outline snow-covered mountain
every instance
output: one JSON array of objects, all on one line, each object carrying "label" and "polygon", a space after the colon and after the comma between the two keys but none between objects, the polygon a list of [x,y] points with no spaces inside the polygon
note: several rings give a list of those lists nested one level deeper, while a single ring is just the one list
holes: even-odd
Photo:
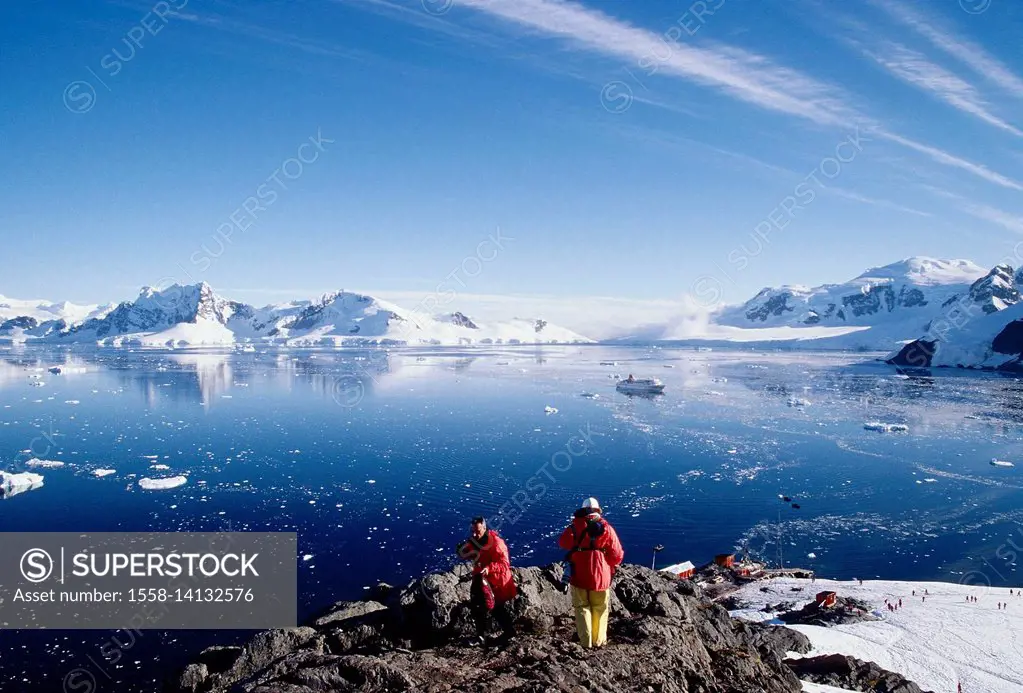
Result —
[{"label": "snow-covered mountain", "polygon": [[982,314],[996,312],[1020,300],[1019,285],[1011,267],[1000,266],[989,271],[968,260],[943,260],[926,257],[912,257],[889,265],[870,269],[848,282],[811,287],[792,285],[764,289],[743,305],[725,308],[712,317],[713,323],[726,329],[742,328],[741,340],[755,339],[758,330],[777,334],[782,327],[785,339],[814,347],[840,349],[892,349],[927,331],[933,320],[959,311]]},{"label": "snow-covered mountain", "polygon": [[206,283],[186,286],[174,285],[162,290],[144,287],[136,299],[73,322],[66,319],[32,323],[32,316],[13,316],[0,327],[0,339],[7,341],[36,341],[64,343],[89,343],[117,346],[184,346],[229,345],[245,341],[296,346],[338,346],[352,344],[467,344],[570,343],[591,341],[581,335],[538,319],[519,319],[497,322],[476,321],[461,313],[438,316],[425,315],[367,295],[341,291],[325,295],[316,300],[288,303],[258,308],[221,297]]},{"label": "snow-covered mountain", "polygon": [[970,300],[947,305],[945,314],[932,320],[919,337],[894,350],[888,357],[889,363],[913,367],[960,367],[1023,371],[1023,303],[1021,299],[1020,287],[1023,282],[1023,269],[1014,273],[1011,267],[1003,265],[993,269],[990,274],[971,287]]},{"label": "snow-covered mountain", "polygon": [[811,287],[792,285],[764,289],[743,305],[724,309],[715,319],[718,324],[750,328],[787,326],[792,327],[818,326],[871,326],[886,322],[899,322],[922,319],[922,326],[946,300],[969,290],[971,285],[987,273],[983,268],[967,260],[940,260],[923,257],[913,257],[882,267],[870,269],[848,282]]},{"label": "snow-covered mountain", "polygon": [[43,337],[59,332],[77,322],[101,315],[110,310],[111,306],[79,305],[67,302],[55,303],[43,300],[17,300],[0,295],[0,339],[23,341],[27,339]]}]

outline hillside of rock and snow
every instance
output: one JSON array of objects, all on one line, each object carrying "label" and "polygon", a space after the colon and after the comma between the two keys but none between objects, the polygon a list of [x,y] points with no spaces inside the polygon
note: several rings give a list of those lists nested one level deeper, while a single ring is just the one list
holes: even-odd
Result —
[{"label": "hillside of rock and snow", "polygon": [[[812,601],[817,591],[834,590],[839,596],[852,597],[870,604],[880,616],[880,620],[831,626],[794,625],[789,627],[807,636],[813,646],[807,656],[843,654],[874,662],[886,669],[903,675],[926,690],[955,692],[960,682],[963,691],[971,693],[1023,693],[1023,648],[1012,634],[1023,631],[1023,598],[1018,590],[958,584],[886,581],[844,582],[818,579],[812,583],[808,580],[778,578],[748,584],[733,595],[743,606],[730,614],[755,622],[765,622],[774,617],[778,605],[794,604],[798,606]],[[903,608],[889,613],[884,600],[895,603],[903,599]],[[998,602],[1009,604],[1006,609],[998,609]],[[967,602],[967,596],[977,597],[977,602]]]},{"label": "hillside of rock and snow", "polygon": [[[914,257],[866,271],[848,282],[811,287],[788,285],[764,289],[742,305],[728,306],[709,313],[687,303],[598,300],[553,300],[543,297],[465,297],[479,312],[439,312],[421,309],[436,297],[417,300],[398,295],[399,302],[342,290],[313,299],[259,307],[221,297],[206,283],[157,290],[145,287],[134,300],[106,307],[0,299],[0,342],[83,343],[119,346],[175,347],[256,343],[285,346],[520,344],[589,342],[590,328],[605,343],[670,343],[893,352],[893,358],[905,344],[918,338],[911,365],[969,365],[1014,368],[1023,350],[1016,347],[1013,327],[1023,287],[1023,270],[1002,264],[988,271],[969,261]],[[537,304],[555,318],[518,318],[512,316],[533,313]],[[1010,332],[993,343],[1006,327]]]},{"label": "hillside of rock and snow", "polygon": [[17,300],[0,295],[0,339],[5,336],[9,340],[19,341],[46,336],[92,317],[101,316],[113,306],[78,305],[67,302],[56,303],[43,300]]},{"label": "hillside of rock and snow", "polygon": [[893,350],[886,359],[891,364],[912,367],[958,367],[992,369],[1017,372],[1023,371],[1023,303],[1018,303],[988,314],[975,311],[956,313],[951,319],[943,318],[934,320],[918,338]]},{"label": "hillside of rock and snow", "polygon": [[764,289],[744,304],[724,308],[711,317],[714,328],[707,331],[708,337],[733,341],[790,341],[792,345],[805,340],[815,347],[838,349],[891,349],[924,332],[931,321],[956,308],[975,310],[980,313],[993,312],[1019,301],[1018,278],[1010,268],[995,268],[989,272],[969,260],[942,260],[924,257],[912,257],[886,266],[870,269],[850,281],[813,287],[790,285]]},{"label": "hillside of rock and snow", "polygon": [[[186,286],[174,285],[162,290],[144,287],[136,299],[105,310],[82,310],[44,321],[32,315],[13,316],[0,325],[0,342],[85,343],[112,346],[179,347],[257,343],[296,346],[336,346],[364,344],[402,344],[419,345],[574,343],[591,341],[580,334],[537,318],[500,321],[475,320],[460,313],[436,316],[409,310],[371,296],[341,291],[315,299],[258,308],[221,297],[206,283]],[[17,312],[14,302],[10,311]]]},{"label": "hillside of rock and snow", "polygon": [[770,327],[849,326],[873,326],[885,323],[900,323],[923,318],[924,322],[935,314],[936,308],[954,296],[968,292],[972,284],[987,274],[983,268],[967,260],[939,260],[931,258],[914,257],[882,267],[872,268],[855,278],[842,284],[828,284],[812,288],[796,285],[766,288],[744,304],[721,311],[716,320],[718,324],[749,328]]}]

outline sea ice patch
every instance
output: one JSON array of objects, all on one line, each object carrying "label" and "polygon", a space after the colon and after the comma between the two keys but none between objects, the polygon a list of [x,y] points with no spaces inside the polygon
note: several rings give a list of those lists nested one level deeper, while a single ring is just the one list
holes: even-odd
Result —
[{"label": "sea ice patch", "polygon": [[139,487],[145,490],[167,490],[179,487],[187,483],[187,477],[181,475],[176,476],[159,478],[143,478],[138,481]]}]

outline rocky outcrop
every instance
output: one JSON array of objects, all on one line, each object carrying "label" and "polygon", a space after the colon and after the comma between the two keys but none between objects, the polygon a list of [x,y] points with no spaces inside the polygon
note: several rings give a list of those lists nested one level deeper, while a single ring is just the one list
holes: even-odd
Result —
[{"label": "rocky outcrop", "polygon": [[814,600],[800,608],[787,611],[778,615],[778,619],[789,625],[814,625],[824,627],[836,625],[879,620],[872,613],[872,609],[869,604],[853,598],[839,596],[833,606],[820,606]]},{"label": "rocky outcrop", "polygon": [[970,287],[969,296],[972,302],[980,306],[985,314],[993,313],[1019,302],[1021,296],[1016,284],[1016,279],[1013,268],[1008,265],[997,265],[986,276],[979,279]]},{"label": "rocky outcrop", "polygon": [[796,631],[733,620],[723,608],[707,600],[692,583],[636,566],[623,566],[616,577],[611,596],[610,646],[591,652],[573,642],[574,626],[569,599],[560,589],[560,566],[515,568],[520,595],[512,606],[519,634],[506,647],[473,647],[464,641],[474,630],[468,608],[469,584],[467,568],[428,575],[399,589],[381,585],[362,602],[339,602],[304,628],[262,632],[241,649],[219,648],[204,651],[179,677],[172,689],[194,693],[315,693],[331,691],[513,692],[582,691],[658,691],[662,693],[797,693],[802,686],[783,660],[789,651],[809,652],[809,641]]},{"label": "rocky outcrop", "polygon": [[450,315],[450,322],[455,325],[469,329],[479,329],[477,325],[467,316],[460,312],[456,312]]},{"label": "rocky outcrop", "polygon": [[784,660],[786,664],[794,670],[801,679],[852,691],[869,691],[873,693],[932,693],[921,689],[918,685],[908,680],[900,674],[888,671],[871,662],[867,662],[848,656],[837,654],[808,658]]}]

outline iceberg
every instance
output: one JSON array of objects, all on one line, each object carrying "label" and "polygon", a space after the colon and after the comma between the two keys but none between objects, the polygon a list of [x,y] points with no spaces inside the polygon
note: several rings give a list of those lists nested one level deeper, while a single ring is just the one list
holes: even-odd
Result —
[{"label": "iceberg", "polygon": [[908,425],[902,424],[878,422],[878,421],[864,423],[864,429],[869,430],[887,433],[896,432],[908,432],[909,428]]},{"label": "iceberg", "polygon": [[45,460],[36,458],[28,459],[25,464],[30,467],[47,468],[57,468],[64,467],[65,463],[61,461],[51,460]]},{"label": "iceberg", "polygon": [[7,498],[26,491],[37,489],[43,485],[43,476],[38,474],[27,472],[15,473],[0,471],[0,498]]},{"label": "iceberg", "polygon": [[116,473],[116,470],[112,469],[96,469],[92,471],[93,475],[97,477],[102,477]]},{"label": "iceberg", "polygon": [[179,475],[179,476],[156,478],[141,478],[138,483],[139,487],[145,490],[166,490],[176,488],[187,483],[187,477]]},{"label": "iceberg", "polygon": [[1014,463],[1008,461],[1000,460],[993,458],[990,463],[992,466],[1001,467],[1015,467]]}]

